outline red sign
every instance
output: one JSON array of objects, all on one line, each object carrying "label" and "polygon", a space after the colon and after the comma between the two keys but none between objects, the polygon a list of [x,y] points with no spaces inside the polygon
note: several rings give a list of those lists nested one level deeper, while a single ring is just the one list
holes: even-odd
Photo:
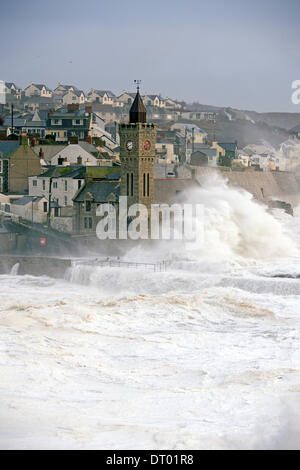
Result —
[{"label": "red sign", "polygon": [[46,246],[46,238],[40,238],[40,245],[42,246]]}]

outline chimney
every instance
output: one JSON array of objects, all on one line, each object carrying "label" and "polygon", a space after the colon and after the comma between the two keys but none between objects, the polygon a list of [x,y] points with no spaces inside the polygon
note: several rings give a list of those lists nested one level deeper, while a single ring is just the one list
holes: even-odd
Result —
[{"label": "chimney", "polygon": [[78,144],[79,138],[78,140],[78,136],[70,136],[70,138],[69,143],[72,144]]},{"label": "chimney", "polygon": [[39,157],[40,159],[44,159],[44,153],[42,149],[42,147],[40,147],[39,153]]},{"label": "chimney", "polygon": [[68,113],[72,113],[79,110],[79,104],[72,103],[74,104],[68,104],[67,109],[68,109]]},{"label": "chimney", "polygon": [[20,136],[20,144],[26,146],[28,145],[28,139],[27,134],[26,132],[22,132]]},{"label": "chimney", "polygon": [[86,105],[85,107],[85,111],[88,113],[92,113],[92,106],[90,105]]}]

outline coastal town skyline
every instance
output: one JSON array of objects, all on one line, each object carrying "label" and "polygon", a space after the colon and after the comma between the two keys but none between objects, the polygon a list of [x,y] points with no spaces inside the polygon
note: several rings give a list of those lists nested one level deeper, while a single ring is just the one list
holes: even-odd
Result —
[{"label": "coastal town skyline", "polygon": [[159,94],[188,102],[198,101],[203,104],[254,110],[260,112],[299,112],[299,107],[291,102],[292,82],[298,78],[297,73],[299,33],[297,23],[299,4],[293,0],[288,1],[288,9],[282,2],[254,1],[249,5],[232,0],[226,3],[216,0],[209,3],[190,1],[184,4],[166,1],[161,4],[155,1],[150,5],[134,1],[123,3],[116,1],[110,3],[89,1],[84,6],[77,2],[65,2],[61,5],[56,0],[46,10],[44,1],[39,9],[35,0],[31,0],[25,4],[20,4],[15,12],[10,5],[2,5],[3,35],[10,38],[10,47],[14,53],[10,54],[3,48],[0,54],[3,81],[13,81],[24,89],[30,82],[45,83],[52,89],[59,83],[75,83],[78,88],[87,90],[93,87],[113,90],[121,94],[125,89],[134,91],[133,77],[142,78],[142,92]]}]

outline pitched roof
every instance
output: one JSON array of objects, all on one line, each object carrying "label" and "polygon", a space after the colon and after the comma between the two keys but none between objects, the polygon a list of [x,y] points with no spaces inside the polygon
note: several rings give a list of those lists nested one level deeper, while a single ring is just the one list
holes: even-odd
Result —
[{"label": "pitched roof", "polygon": [[81,166],[80,167],[66,166],[54,166],[49,168],[46,172],[40,174],[38,177],[42,177],[46,178],[50,177],[54,178],[65,177],[70,177],[72,178],[76,176],[83,175],[85,171],[85,167]]},{"label": "pitched roof", "polygon": [[53,144],[55,145],[48,144],[50,145],[37,145],[33,147],[32,146],[33,151],[37,154],[39,154],[41,148],[42,152],[43,151],[45,160],[51,160],[51,158],[55,156],[57,153],[62,151],[67,145],[59,145]]},{"label": "pitched roof", "polygon": [[129,116],[130,114],[130,123],[136,123],[140,122],[145,123],[146,121],[146,109],[139,93],[139,91],[137,91],[135,98],[130,109]]},{"label": "pitched roof", "polygon": [[25,89],[30,88],[28,87],[32,85],[41,90],[44,86],[45,87],[47,91],[52,91],[44,84],[38,84],[32,83]]},{"label": "pitched roof", "polygon": [[0,158],[8,158],[17,150],[20,145],[19,141],[0,141]]},{"label": "pitched roof", "polygon": [[81,96],[81,94],[85,95],[84,92],[85,91],[79,90],[78,89],[72,90],[68,89],[64,95],[63,96],[67,95],[68,93],[72,93],[79,97]]},{"label": "pitched roof", "polygon": [[89,93],[89,95],[93,93],[93,92],[97,94],[101,96],[104,96],[105,92],[109,97],[115,97],[115,94],[109,90],[103,90],[93,89],[93,91],[91,90]]},{"label": "pitched roof", "polygon": [[27,205],[27,204],[32,202],[36,202],[44,198],[40,196],[24,196],[18,199],[18,200],[13,203],[16,205]]},{"label": "pitched roof", "polygon": [[88,178],[110,180],[119,180],[121,176],[121,168],[119,167],[108,167],[104,166],[94,167],[90,166],[92,167],[86,167],[86,174]]},{"label": "pitched roof", "polygon": [[87,198],[92,198],[94,202],[107,202],[108,198],[112,193],[118,200],[120,193],[120,183],[111,181],[98,181],[94,182],[90,182],[86,183],[73,199],[76,202],[83,202]]}]

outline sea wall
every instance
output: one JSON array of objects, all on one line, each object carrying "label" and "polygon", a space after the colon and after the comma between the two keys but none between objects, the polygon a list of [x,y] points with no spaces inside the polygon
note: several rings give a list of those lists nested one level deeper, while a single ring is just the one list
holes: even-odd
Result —
[{"label": "sea wall", "polygon": [[17,273],[21,275],[28,274],[36,276],[46,275],[50,277],[59,278],[64,278],[65,273],[67,268],[71,266],[71,260],[69,259],[58,258],[31,256],[18,256],[0,255],[0,274],[6,274],[10,273],[12,268],[18,263],[19,265]]},{"label": "sea wall", "polygon": [[195,171],[195,177],[200,184],[204,184],[209,179],[217,175],[219,175],[228,181],[229,186],[240,187],[251,193],[255,199],[268,204],[268,201],[274,199],[283,201],[290,204],[294,207],[300,203],[300,175],[290,172],[256,171],[252,170],[238,171],[226,171],[218,168],[200,167],[192,167]]}]

